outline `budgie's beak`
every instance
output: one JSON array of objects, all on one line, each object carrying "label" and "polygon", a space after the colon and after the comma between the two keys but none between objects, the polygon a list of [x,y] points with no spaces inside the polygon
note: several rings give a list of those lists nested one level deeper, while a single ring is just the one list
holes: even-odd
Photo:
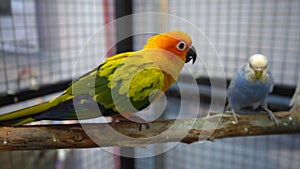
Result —
[{"label": "budgie's beak", "polygon": [[187,63],[191,60],[193,60],[192,64],[193,63],[194,64],[196,60],[197,54],[196,55],[196,50],[194,46],[191,46],[188,51],[186,55],[186,62],[184,63]]},{"label": "budgie's beak", "polygon": [[255,75],[256,79],[260,79],[262,75],[263,71],[255,71]]}]

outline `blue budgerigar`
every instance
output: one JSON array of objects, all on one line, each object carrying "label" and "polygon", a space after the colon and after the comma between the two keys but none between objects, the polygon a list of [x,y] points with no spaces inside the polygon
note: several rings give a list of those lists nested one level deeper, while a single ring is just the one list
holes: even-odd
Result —
[{"label": "blue budgerigar", "polygon": [[237,114],[243,114],[242,108],[248,107],[250,106],[254,108],[261,106],[262,109],[267,112],[270,118],[278,125],[278,122],[272,111],[268,109],[266,99],[269,94],[273,88],[273,79],[271,74],[268,70],[268,62],[267,58],[263,55],[259,54],[254,54],[256,55],[251,56],[245,66],[240,70],[236,73],[230,84],[228,88],[228,102],[231,108],[236,122],[238,123]]}]

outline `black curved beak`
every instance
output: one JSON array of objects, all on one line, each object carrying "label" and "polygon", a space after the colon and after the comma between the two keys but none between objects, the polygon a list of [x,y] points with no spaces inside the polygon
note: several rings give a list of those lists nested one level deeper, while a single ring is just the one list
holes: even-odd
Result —
[{"label": "black curved beak", "polygon": [[187,63],[191,60],[193,60],[192,64],[193,63],[194,64],[196,60],[197,54],[196,55],[196,50],[194,46],[191,46],[188,51],[186,55],[186,62],[184,63]]}]

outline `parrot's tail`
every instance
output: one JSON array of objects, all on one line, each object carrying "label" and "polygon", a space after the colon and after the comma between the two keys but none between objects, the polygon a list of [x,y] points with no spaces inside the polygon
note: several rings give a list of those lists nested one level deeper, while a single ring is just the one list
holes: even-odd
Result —
[{"label": "parrot's tail", "polygon": [[6,114],[0,115],[0,126],[17,126],[21,125],[35,121],[39,120],[43,120],[35,117],[37,117],[44,112],[46,112],[52,108],[57,106],[60,103],[64,101],[69,100],[73,97],[72,96],[64,94],[48,102],[46,102],[36,105],[26,108],[12,112]]},{"label": "parrot's tail", "polygon": [[33,116],[39,113],[43,112],[47,110],[52,106],[55,106],[50,102],[46,102],[30,107],[26,108],[12,112],[6,114],[0,115],[0,125],[3,126],[17,126],[36,121],[36,119],[31,116]]}]

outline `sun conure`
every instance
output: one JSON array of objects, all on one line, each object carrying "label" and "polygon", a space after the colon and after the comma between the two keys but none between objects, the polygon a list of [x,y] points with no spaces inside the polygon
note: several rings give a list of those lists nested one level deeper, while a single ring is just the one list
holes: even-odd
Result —
[{"label": "sun conure", "polygon": [[196,52],[192,45],[192,41],[189,35],[179,30],[174,31],[166,32],[150,37],[142,49],[134,52],[128,52],[117,54],[108,58],[100,65],[71,83],[67,89],[58,97],[46,102],[20,110],[5,114],[0,116],[0,125],[16,126],[39,120],[70,120],[94,118],[101,116],[110,116],[114,119],[122,118],[123,115],[138,122],[144,122],[141,118],[137,118],[134,113],[148,107],[152,100],[155,100],[161,96],[163,92],[167,90],[171,84],[175,82],[184,64],[191,60],[196,61]]}]

